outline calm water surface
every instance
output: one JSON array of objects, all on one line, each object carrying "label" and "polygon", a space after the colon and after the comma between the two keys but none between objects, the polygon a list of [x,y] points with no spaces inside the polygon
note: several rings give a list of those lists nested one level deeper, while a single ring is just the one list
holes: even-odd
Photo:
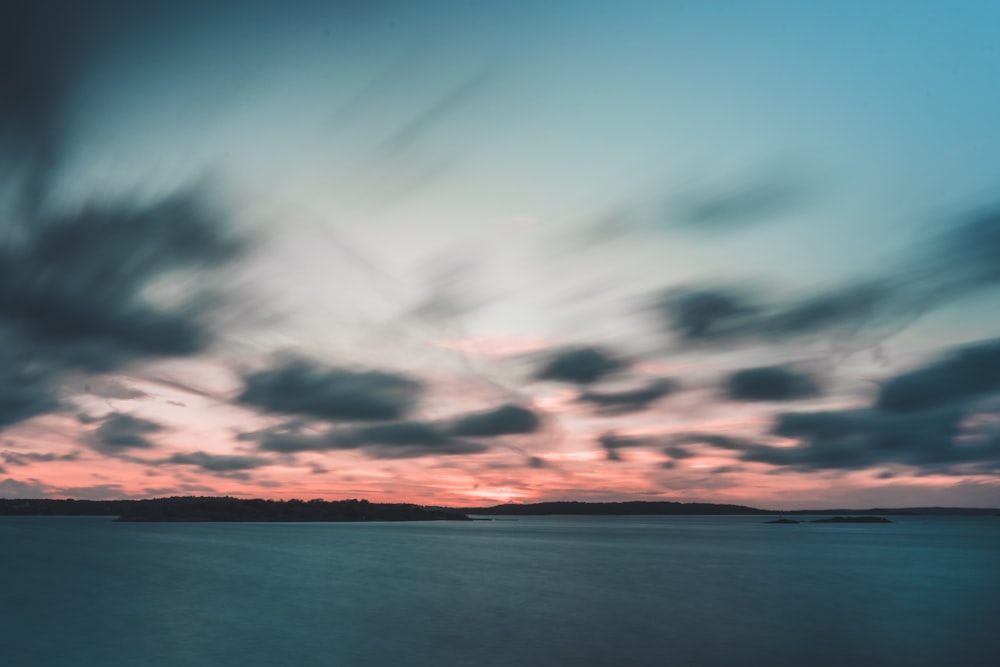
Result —
[{"label": "calm water surface", "polygon": [[158,667],[465,666],[826,665],[998,665],[1000,656],[1000,518],[903,518],[890,525],[767,525],[761,517],[546,517],[464,523],[361,524],[118,524],[102,518],[0,518],[0,664],[9,667]]}]

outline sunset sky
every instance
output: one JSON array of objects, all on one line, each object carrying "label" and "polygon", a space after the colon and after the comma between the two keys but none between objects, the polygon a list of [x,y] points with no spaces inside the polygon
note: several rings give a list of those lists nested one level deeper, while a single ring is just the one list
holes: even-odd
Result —
[{"label": "sunset sky", "polygon": [[843,1],[472,2],[12,0],[0,8],[0,497],[122,498],[185,495],[373,500],[464,506],[548,500],[664,500],[732,502],[772,508],[1000,504],[1000,4],[991,2]]}]

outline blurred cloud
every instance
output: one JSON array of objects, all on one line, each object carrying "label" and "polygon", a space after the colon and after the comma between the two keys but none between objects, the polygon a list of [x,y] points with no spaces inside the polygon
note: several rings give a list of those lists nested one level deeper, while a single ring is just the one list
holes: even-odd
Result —
[{"label": "blurred cloud", "polygon": [[995,339],[958,348],[924,366],[891,378],[881,384],[875,406],[882,411],[907,412],[925,410],[967,400],[1000,391],[1000,340]]},{"label": "blurred cloud", "polygon": [[8,478],[0,481],[0,497],[13,499],[36,498],[47,497],[49,489],[45,484],[36,479],[25,481]]},{"label": "blurred cloud", "polygon": [[453,436],[484,437],[495,437],[505,435],[533,433],[541,426],[541,421],[536,413],[531,410],[515,404],[507,404],[497,408],[465,415],[453,421],[448,430]]},{"label": "blurred cloud", "polygon": [[481,443],[466,441],[454,438],[444,430],[431,424],[419,422],[396,422],[398,423],[380,424],[352,429],[343,429],[333,433],[333,442],[338,448],[347,449],[363,448],[366,454],[373,458],[408,458],[437,455],[454,455],[475,454],[487,451],[489,447]]},{"label": "blurred cloud", "polygon": [[535,375],[536,379],[562,382],[585,385],[590,384],[604,377],[627,367],[628,363],[603,349],[594,347],[575,347],[556,350],[548,355],[548,359]]},{"label": "blurred cloud", "polygon": [[149,298],[150,290],[169,279],[206,269],[216,270],[239,252],[240,244],[226,232],[225,218],[210,209],[202,195],[187,191],[149,204],[115,203],[90,204],[80,211],[35,219],[18,241],[0,245],[0,323],[7,331],[42,349],[47,359],[90,370],[110,370],[135,357],[186,356],[205,349],[209,339],[204,310],[210,302],[206,293],[171,304],[158,304]]},{"label": "blurred cloud", "polygon": [[991,208],[956,218],[928,242],[915,244],[897,261],[863,279],[857,279],[784,302],[765,299],[761,290],[752,290],[744,286],[695,286],[675,287],[662,294],[657,306],[670,327],[684,341],[716,344],[739,341],[776,342],[802,337],[837,334],[858,335],[880,328],[894,332],[910,323],[926,312],[970,297],[1000,284],[1000,214]]},{"label": "blurred cloud", "polygon": [[32,451],[18,452],[8,450],[0,452],[0,456],[6,464],[17,466],[26,466],[38,463],[56,462],[65,461],[76,461],[79,457],[79,452],[73,452],[66,454],[61,454],[37,452]]},{"label": "blurred cloud", "polygon": [[332,421],[376,421],[397,419],[405,415],[414,405],[422,390],[420,383],[404,375],[377,371],[355,371],[337,368],[329,368],[301,358],[280,364],[274,368],[248,374],[244,379],[244,388],[238,399],[239,403],[269,412],[306,416]]},{"label": "blurred cloud", "polygon": [[318,433],[305,427],[301,422],[294,421],[253,431],[240,433],[235,437],[239,441],[246,441],[255,442],[258,449],[264,451],[288,454],[310,451],[324,451],[336,448],[336,444],[333,440],[331,431],[327,430]]},{"label": "blurred cloud", "polygon": [[992,340],[961,348],[925,366],[887,379],[871,407],[856,409],[782,413],[776,416],[770,435],[797,441],[794,446],[775,446],[719,434],[703,433],[684,434],[673,439],[673,445],[706,444],[733,452],[743,461],[769,464],[781,470],[811,471],[824,470],[859,470],[888,465],[910,466],[925,474],[993,473],[1000,469],[1000,432],[967,433],[967,420],[972,416],[998,418],[996,407],[982,402],[1000,391],[1000,368],[997,364],[997,342]]},{"label": "blurred cloud", "polygon": [[607,414],[619,414],[640,411],[646,409],[654,402],[676,391],[677,387],[676,383],[670,380],[661,378],[649,382],[642,387],[617,391],[583,391],[578,398],[579,401],[592,404],[597,407],[598,411]]},{"label": "blurred cloud", "polygon": [[260,457],[237,455],[219,455],[196,451],[195,452],[177,453],[164,460],[163,463],[178,465],[187,465],[194,466],[206,472],[225,472],[251,470],[272,464],[270,460]]},{"label": "blurred cloud", "polygon": [[164,427],[159,423],[125,413],[113,412],[102,418],[98,427],[83,436],[83,442],[99,452],[109,455],[119,455],[135,449],[141,450],[152,449],[157,447],[147,436],[163,431]]},{"label": "blurred cloud", "polygon": [[0,374],[0,429],[37,416],[54,412],[64,407],[51,384],[51,373],[43,372],[21,356],[13,356],[8,354],[3,355],[8,357]]},{"label": "blurred cloud", "polygon": [[607,460],[612,461],[619,462],[623,460],[618,450],[626,448],[635,448],[652,446],[656,444],[655,439],[621,435],[614,432],[608,432],[601,434],[598,438],[598,442],[605,452]]},{"label": "blurred cloud", "polygon": [[730,375],[726,382],[725,390],[728,398],[747,401],[788,401],[814,397],[819,394],[819,387],[812,377],[787,366],[767,366],[740,370]]}]

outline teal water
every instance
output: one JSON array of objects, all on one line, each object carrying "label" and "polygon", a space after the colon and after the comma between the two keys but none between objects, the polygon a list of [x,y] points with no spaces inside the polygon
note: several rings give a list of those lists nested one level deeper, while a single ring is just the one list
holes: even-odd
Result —
[{"label": "teal water", "polygon": [[767,525],[761,517],[540,517],[466,523],[357,524],[121,524],[94,518],[2,518],[0,525],[0,663],[6,667],[198,667],[424,666],[867,665],[997,665],[1000,651],[1000,518],[903,518],[890,525]]}]

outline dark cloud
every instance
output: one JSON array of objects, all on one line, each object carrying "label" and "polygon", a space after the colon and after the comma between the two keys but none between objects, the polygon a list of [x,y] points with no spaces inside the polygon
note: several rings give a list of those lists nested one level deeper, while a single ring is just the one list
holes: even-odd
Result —
[{"label": "dark cloud", "polygon": [[728,397],[735,400],[756,401],[786,401],[813,397],[819,394],[819,388],[812,377],[786,366],[768,366],[740,370],[732,374],[727,380],[725,390]]},{"label": "dark cloud", "polygon": [[[162,39],[164,31],[198,23],[206,9],[188,0],[137,3],[126,0],[89,0],[83,3],[70,0],[8,0],[0,4],[0,155],[7,158],[9,175],[20,180],[19,209],[30,212],[36,210],[48,196],[62,156],[73,143],[71,129],[90,74],[103,63],[111,61],[115,50],[130,44],[150,44],[142,36]],[[209,11],[220,11],[222,7],[214,7]]]},{"label": "dark cloud", "polygon": [[876,331],[894,332],[928,311],[1000,286],[1000,208],[982,210],[954,221],[930,241],[914,246],[881,271],[872,272],[868,277],[840,284],[789,300],[766,302],[761,296],[742,287],[711,286],[675,288],[662,295],[657,305],[669,326],[684,340],[690,342],[713,342],[740,341],[777,342],[802,337],[833,334],[852,336]]},{"label": "dark cloud", "polygon": [[[117,203],[91,205],[80,211],[38,217],[0,242],[0,344],[4,349],[4,370],[0,372],[0,427],[61,409],[56,390],[68,374],[77,371],[109,371],[140,360],[191,355],[206,349],[211,340],[207,306],[217,303],[218,294],[211,293],[206,277],[236,255],[242,246],[228,232],[226,221],[209,207],[200,193],[185,192],[148,204]],[[136,398],[143,394],[100,378],[93,381],[100,394]],[[168,284],[187,297],[160,304],[150,298],[151,291]],[[204,289],[192,288],[189,281],[197,274]]]},{"label": "dark cloud", "polygon": [[673,437],[670,441],[673,446],[680,446],[692,444],[705,444],[722,449],[733,450],[745,450],[755,445],[746,439],[717,434],[701,433],[684,433]]},{"label": "dark cloud", "polygon": [[[410,458],[439,455],[477,454],[489,450],[487,445],[456,438],[452,424],[409,421],[402,421],[351,428],[334,428],[315,432],[296,422],[238,435],[237,440],[256,442],[258,450],[287,454],[312,451],[319,452],[338,450],[358,450],[372,458]],[[477,437],[490,437],[502,434],[496,433],[485,435],[485,421]],[[509,423],[497,422],[497,426],[510,427]]]},{"label": "dark cloud", "polygon": [[891,286],[870,282],[843,286],[823,293],[803,298],[760,318],[747,333],[781,339],[832,332],[845,332],[852,333],[880,322],[886,316],[895,314],[894,296]]},{"label": "dark cloud", "polygon": [[691,451],[679,445],[669,445],[663,449],[663,452],[672,459],[677,460],[689,458],[693,457],[695,455]]},{"label": "dark cloud", "polygon": [[894,301],[890,286],[869,282],[852,284],[783,304],[764,304],[761,298],[744,288],[687,288],[671,290],[664,295],[660,303],[661,310],[670,326],[685,340],[695,342],[743,340],[781,340],[830,333],[854,333],[886,321],[894,321],[901,313],[902,303]]},{"label": "dark cloud", "polygon": [[100,452],[107,454],[121,454],[133,449],[151,449],[156,446],[146,436],[163,431],[163,426],[155,422],[124,413],[114,412],[103,418],[99,426],[84,436],[84,442]]},{"label": "dark cloud", "polygon": [[643,410],[655,401],[672,393],[676,390],[676,383],[666,379],[657,379],[640,388],[618,391],[597,392],[593,391],[585,391],[580,394],[578,401],[595,404],[600,412],[612,414],[618,414]]},{"label": "dark cloud", "polygon": [[629,436],[625,436],[612,432],[608,432],[599,436],[598,442],[605,451],[607,460],[614,461],[623,461],[618,449],[653,446],[657,443],[651,439]]},{"label": "dark cloud", "polygon": [[258,450],[289,454],[308,451],[324,451],[337,448],[332,438],[332,433],[328,430],[320,433],[316,433],[308,430],[301,424],[297,422],[291,422],[251,432],[245,432],[237,435],[237,440],[257,442]]},{"label": "dark cloud", "polygon": [[957,439],[967,410],[953,407],[928,411],[902,414],[885,413],[874,410],[860,410],[780,414],[773,429],[774,434],[800,440],[800,445],[792,447],[753,447],[744,453],[745,460],[803,469],[860,469],[883,464],[896,463],[929,469],[946,467],[957,464],[989,461],[1000,462],[1000,449],[994,444],[959,443]]},{"label": "dark cloud", "polygon": [[51,373],[43,372],[25,359],[4,355],[5,359],[4,367],[0,372],[0,429],[31,418],[59,410],[62,406],[55,390],[51,385]]},{"label": "dark cloud", "polygon": [[0,452],[0,456],[6,464],[17,466],[25,466],[35,463],[44,463],[58,461],[76,461],[79,457],[79,452],[73,452],[66,454],[62,454],[35,452],[17,452],[8,450]]},{"label": "dark cloud", "polygon": [[244,378],[245,387],[238,399],[243,404],[264,409],[269,412],[306,416],[331,421],[377,421],[398,419],[406,414],[416,402],[421,390],[420,383],[403,375],[374,371],[356,371],[334,368],[327,368],[301,360],[294,360],[272,369],[251,373]]},{"label": "dark cloud", "polygon": [[32,479],[25,481],[8,478],[0,481],[0,498],[6,498],[10,499],[19,498],[39,498],[46,497],[48,493],[48,487],[36,479]]},{"label": "dark cloud", "polygon": [[52,489],[51,495],[83,500],[99,500],[126,499],[131,497],[123,488],[121,485],[113,483],[106,483],[88,486],[70,487],[64,487],[56,489]]},{"label": "dark cloud", "polygon": [[536,379],[557,381],[578,384],[590,384],[614,372],[627,367],[627,363],[602,349],[593,347],[580,347],[576,348],[564,348],[551,354],[548,360],[536,374]]},{"label": "dark cloud", "polygon": [[51,154],[61,142],[60,128],[71,87],[80,74],[94,47],[92,25],[87,12],[79,3],[64,3],[41,0],[11,0],[0,5],[0,144],[7,154],[28,162],[26,170],[33,173],[42,168],[41,162],[51,159]]},{"label": "dark cloud", "polygon": [[702,443],[732,451],[742,461],[770,464],[780,469],[805,471],[826,470],[856,470],[898,465],[915,468],[924,473],[958,474],[963,473],[995,474],[1000,472],[1000,433],[988,428],[977,431],[969,426],[971,417],[985,417],[988,423],[1000,416],[996,404],[986,400],[1000,390],[1000,341],[990,340],[959,348],[927,365],[891,378],[884,383],[872,407],[858,409],[781,413],[776,418],[770,434],[797,441],[794,446],[775,446],[719,434],[690,433],[675,437],[670,444],[679,446]]},{"label": "dark cloud", "polygon": [[451,435],[461,437],[492,437],[516,434],[525,434],[535,432],[541,426],[541,419],[532,411],[519,405],[509,404],[489,410],[468,414],[458,418],[451,424],[448,430]]},{"label": "dark cloud", "polygon": [[456,439],[442,429],[431,424],[416,422],[399,422],[387,424],[382,424],[335,432],[332,439],[339,449],[364,449],[365,453],[374,458],[408,458],[437,455],[454,455],[482,453],[490,448],[484,444]]},{"label": "dark cloud", "polygon": [[751,294],[744,289],[721,287],[706,287],[702,288],[675,288],[665,293],[659,305],[669,324],[683,339],[692,341],[725,339],[733,336],[749,328],[760,310]]},{"label": "dark cloud", "polygon": [[989,340],[957,349],[923,367],[890,378],[881,385],[875,406],[880,410],[905,412],[923,410],[1000,391],[1000,340]]},{"label": "dark cloud", "polygon": [[109,370],[134,357],[190,355],[203,349],[209,340],[204,321],[206,303],[190,300],[174,306],[156,305],[148,296],[150,288],[197,269],[215,268],[238,252],[240,245],[227,233],[223,218],[196,192],[185,192],[148,204],[119,203],[90,205],[82,210],[35,221],[25,239],[0,247],[0,323],[64,363],[92,370]]},{"label": "dark cloud", "polygon": [[812,471],[827,470],[861,470],[887,465],[903,465],[916,468],[923,472],[951,473],[955,471],[989,473],[1000,471],[1000,438],[995,436],[964,441],[958,438],[962,431],[962,422],[968,413],[965,408],[947,407],[924,412],[888,413],[870,409],[792,413],[778,415],[772,434],[799,441],[794,446],[771,446],[743,439],[713,434],[690,434],[677,439],[676,443],[704,443],[733,451],[741,461],[770,464],[780,470]]},{"label": "dark cloud", "polygon": [[166,459],[164,463],[179,465],[188,465],[195,466],[207,472],[226,472],[256,469],[273,463],[267,459],[259,457],[239,455],[217,455],[198,451],[186,453],[177,453]]}]

